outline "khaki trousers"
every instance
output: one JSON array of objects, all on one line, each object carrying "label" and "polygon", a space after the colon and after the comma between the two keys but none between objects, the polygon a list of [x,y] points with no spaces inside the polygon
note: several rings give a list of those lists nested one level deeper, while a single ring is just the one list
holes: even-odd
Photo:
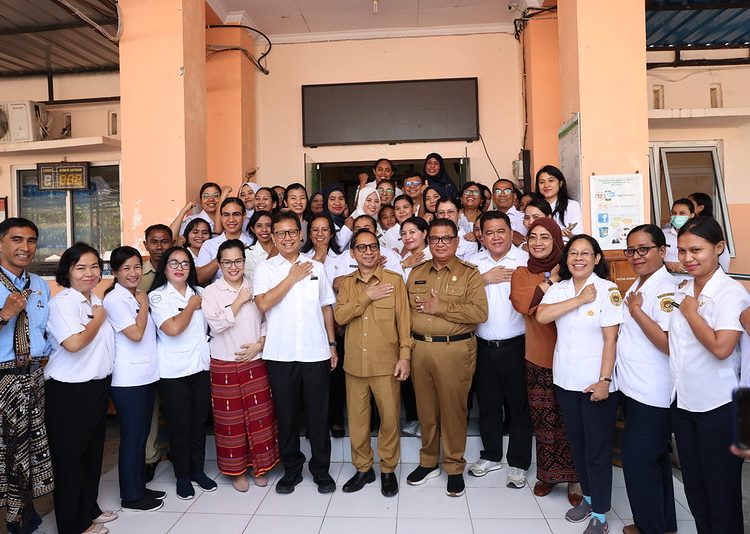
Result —
[{"label": "khaki trousers", "polygon": [[470,339],[447,343],[415,341],[415,346],[412,352],[412,379],[415,391],[422,438],[422,447],[420,451],[420,465],[424,467],[432,467],[438,464],[440,452],[440,443],[442,442],[445,472],[450,475],[462,474],[466,462],[463,456],[466,444],[467,422],[467,400],[476,364],[476,337]]},{"label": "khaki trousers", "polygon": [[352,459],[353,464],[357,471],[366,472],[373,466],[374,461],[370,438],[371,396],[374,398],[381,419],[377,442],[381,473],[392,473],[398,464],[400,456],[400,383],[394,376],[358,377],[346,373],[346,391]]}]

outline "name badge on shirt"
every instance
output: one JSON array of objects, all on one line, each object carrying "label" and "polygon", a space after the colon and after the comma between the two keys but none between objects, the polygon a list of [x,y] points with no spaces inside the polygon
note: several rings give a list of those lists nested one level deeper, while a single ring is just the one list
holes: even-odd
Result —
[{"label": "name badge on shirt", "polygon": [[416,285],[422,285],[426,284],[426,280],[417,280],[413,283]]},{"label": "name badge on shirt", "polygon": [[310,278],[310,280],[318,280],[318,277],[314,275],[313,274]]},{"label": "name badge on shirt", "polygon": [[36,307],[42,309],[45,307],[43,302],[40,300],[36,302]]}]

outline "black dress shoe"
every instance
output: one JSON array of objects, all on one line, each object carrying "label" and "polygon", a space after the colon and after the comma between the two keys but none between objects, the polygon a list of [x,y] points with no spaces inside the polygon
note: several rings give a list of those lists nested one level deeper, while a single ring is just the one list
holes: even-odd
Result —
[{"label": "black dress shoe", "polygon": [[343,426],[341,425],[331,425],[330,430],[331,437],[338,438],[344,438],[345,436],[345,430]]},{"label": "black dress shoe", "polygon": [[276,492],[282,494],[289,494],[295,491],[295,486],[302,482],[303,478],[301,474],[285,474],[283,478],[277,482],[276,487]]},{"label": "black dress shoe", "polygon": [[318,487],[318,492],[322,494],[331,493],[335,491],[336,487],[335,481],[327,474],[322,477],[314,477],[314,481]]},{"label": "black dress shoe", "polygon": [[398,492],[398,482],[395,473],[381,473],[381,493],[386,497],[391,497],[395,496]]},{"label": "black dress shoe", "polygon": [[371,467],[367,472],[362,472],[358,471],[343,485],[342,491],[346,493],[352,493],[361,490],[365,485],[375,481],[375,475],[374,471]]}]

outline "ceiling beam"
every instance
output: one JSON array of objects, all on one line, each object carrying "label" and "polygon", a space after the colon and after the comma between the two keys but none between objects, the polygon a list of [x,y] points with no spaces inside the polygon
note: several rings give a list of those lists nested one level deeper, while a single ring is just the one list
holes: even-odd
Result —
[{"label": "ceiling beam", "polygon": [[103,65],[105,66],[81,67],[54,69],[25,70],[9,71],[0,71],[0,78],[24,77],[35,76],[47,76],[51,74],[55,75],[68,74],[93,73],[119,72],[119,65]]},{"label": "ceiling beam", "polygon": [[[76,21],[72,22],[53,24],[29,26],[13,28],[0,29],[0,36],[39,33],[81,28],[91,28],[87,23],[80,21]],[[117,19],[103,19],[96,21],[98,24],[103,26],[110,25],[116,26],[118,22]]]}]

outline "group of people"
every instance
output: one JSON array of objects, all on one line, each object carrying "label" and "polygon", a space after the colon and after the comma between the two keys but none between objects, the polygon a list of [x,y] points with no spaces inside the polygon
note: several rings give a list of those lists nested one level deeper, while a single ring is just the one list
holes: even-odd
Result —
[{"label": "group of people", "polygon": [[[146,262],[135,247],[118,246],[109,257],[113,278],[101,300],[94,289],[102,280],[103,261],[98,250],[79,242],[62,253],[55,278],[61,289],[53,298],[46,282],[29,272],[40,231],[32,221],[14,217],[0,223],[0,496],[10,532],[32,532],[40,523],[31,500],[54,489],[56,520],[60,534],[103,533],[118,514],[97,507],[108,399],[115,405],[120,426],[119,479],[122,510],[150,511],[161,508],[165,493],[146,487],[163,452],[158,443],[159,411],[167,418],[168,444],[179,499],[193,499],[196,485],[207,492],[218,486],[204,471],[206,426],[213,419],[218,467],[240,492],[267,484],[266,473],[280,463],[284,470],[274,490],[288,495],[303,478],[302,433],[310,441],[309,471],[320,493],[334,492],[337,484],[329,474],[331,437],[342,437],[348,424],[355,473],[341,489],[353,493],[376,480],[369,433],[376,426],[381,494],[396,496],[401,433],[421,436],[419,466],[406,476],[408,485],[423,485],[445,469],[449,497],[465,494],[464,471],[477,478],[502,469],[507,458],[506,486],[524,488],[536,435],[536,496],[547,496],[557,484],[568,483],[569,522],[587,522],[585,534],[609,533],[613,445],[618,403],[625,409],[622,461],[634,522],[625,533],[661,533],[677,531],[669,443],[674,432],[688,501],[699,533],[742,533],[741,459],[731,454],[732,422],[731,394],[740,381],[739,339],[750,325],[750,299],[744,288],[725,274],[726,243],[707,196],[676,200],[668,227],[643,224],[629,230],[625,255],[638,277],[622,298],[597,241],[583,232],[581,206],[568,196],[564,175],[552,165],[538,170],[534,194],[522,195],[511,180],[497,179],[490,189],[474,181],[455,187],[439,154],[429,154],[422,172],[394,179],[392,162],[381,158],[373,167],[374,182],[362,175],[351,214],[343,188],[334,186],[310,196],[301,183],[279,188],[243,183],[237,194],[212,182],[202,185],[198,208],[189,202],[170,225],[156,224],[145,229]],[[483,450],[467,470],[464,456],[469,405],[475,392]],[[503,431],[509,432],[508,451],[503,450]]]}]

